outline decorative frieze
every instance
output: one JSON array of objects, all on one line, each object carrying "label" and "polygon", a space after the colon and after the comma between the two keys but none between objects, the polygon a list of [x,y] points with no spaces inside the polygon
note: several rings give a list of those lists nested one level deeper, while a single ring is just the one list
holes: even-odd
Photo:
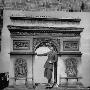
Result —
[{"label": "decorative frieze", "polygon": [[30,41],[28,40],[13,40],[13,50],[29,50],[30,48]]},{"label": "decorative frieze", "polygon": [[[35,33],[24,31],[17,32],[19,31],[15,32],[13,31],[11,34],[12,38],[14,36],[42,36],[55,37],[76,37],[81,35],[78,33]],[[45,32],[45,31],[44,30],[44,32]]]},{"label": "decorative frieze", "polygon": [[61,37],[65,36],[68,37],[66,36],[71,37],[69,36],[73,37],[80,36],[80,34],[83,30],[83,28],[73,27],[49,27],[35,26],[15,26],[9,25],[7,26],[10,31],[12,36],[16,36],[14,35],[19,36],[44,36],[42,35],[46,36],[50,36],[57,37],[63,36]]},{"label": "decorative frieze", "polygon": [[52,47],[53,47],[55,51],[59,52],[60,50],[60,39],[56,39],[46,38],[34,38],[33,41],[33,49],[34,51],[41,46]]},{"label": "decorative frieze", "polygon": [[[7,26],[10,31],[10,32],[17,31],[18,30],[19,32],[23,30],[25,30],[30,32],[33,32],[34,33],[35,32],[36,33],[36,32],[59,32],[60,33],[60,32],[77,32],[79,33],[82,32],[84,28],[81,28],[81,27],[49,27],[49,26],[48,27],[45,27],[45,26],[14,26],[14,25],[9,25]],[[34,31],[34,32],[33,31]]]},{"label": "decorative frieze", "polygon": [[63,50],[66,51],[79,51],[79,41],[63,41]]}]

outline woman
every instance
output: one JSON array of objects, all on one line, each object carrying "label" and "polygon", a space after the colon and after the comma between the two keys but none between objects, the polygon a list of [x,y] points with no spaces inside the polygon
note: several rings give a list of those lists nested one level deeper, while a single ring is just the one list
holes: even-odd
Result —
[{"label": "woman", "polygon": [[53,47],[50,47],[50,52],[42,54],[38,54],[36,55],[42,56],[43,55],[47,55],[48,57],[48,58],[44,66],[45,69],[44,74],[44,78],[45,76],[48,80],[48,84],[51,85],[52,74],[53,70],[53,65],[56,61],[57,63],[58,58],[57,54],[54,50]]}]

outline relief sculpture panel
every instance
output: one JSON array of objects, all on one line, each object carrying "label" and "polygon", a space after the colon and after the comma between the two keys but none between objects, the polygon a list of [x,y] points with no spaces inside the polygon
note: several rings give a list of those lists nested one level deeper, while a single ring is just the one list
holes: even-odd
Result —
[{"label": "relief sculpture panel", "polygon": [[20,58],[16,60],[15,65],[15,77],[18,78],[23,78],[27,76],[27,64],[25,60],[21,58]]},{"label": "relief sculpture panel", "polygon": [[29,50],[30,48],[30,41],[28,40],[13,40],[13,50]]},{"label": "relief sculpture panel", "polygon": [[66,51],[79,51],[79,41],[63,41],[63,50]]},{"label": "relief sculpture panel", "polygon": [[78,60],[77,60],[74,58],[70,58],[66,59],[65,63],[66,67],[66,71],[67,77],[77,77],[78,69],[77,71]]}]

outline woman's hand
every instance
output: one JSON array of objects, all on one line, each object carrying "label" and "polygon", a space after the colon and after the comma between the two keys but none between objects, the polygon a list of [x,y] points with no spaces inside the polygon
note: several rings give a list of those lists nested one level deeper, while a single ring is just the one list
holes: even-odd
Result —
[{"label": "woman's hand", "polygon": [[50,60],[49,63],[52,63]]}]

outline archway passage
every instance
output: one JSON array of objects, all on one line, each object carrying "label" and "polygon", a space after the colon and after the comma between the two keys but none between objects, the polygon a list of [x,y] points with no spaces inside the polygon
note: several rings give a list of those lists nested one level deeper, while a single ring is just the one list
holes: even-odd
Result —
[{"label": "archway passage", "polygon": [[[43,38],[40,37],[38,38],[34,38],[33,41],[33,48],[34,52],[40,47],[48,47],[49,51],[52,46],[53,48],[53,49],[57,54],[59,52],[60,48],[60,40],[52,38],[46,37],[41,37]],[[56,82],[57,82],[57,62],[56,62],[52,65],[54,66],[53,71],[53,83]],[[43,65],[44,67],[45,62],[44,61]],[[43,60],[45,61],[47,59]],[[42,51],[42,50],[41,49],[41,51]],[[43,59],[43,58],[42,57],[42,59]],[[37,61],[38,61],[38,60],[37,59]],[[40,62],[41,62],[41,61],[40,60]]]},{"label": "archway passage", "polygon": [[[45,68],[44,67],[45,63],[47,60],[48,56],[35,56],[35,58],[33,64],[33,70],[34,68],[33,72],[34,74],[33,73],[34,77],[34,82],[37,83],[48,83],[48,81],[46,77],[44,77],[44,72]],[[45,46],[41,46],[43,47],[39,46],[41,47],[37,48],[35,52],[38,54],[42,54],[46,53],[50,51],[49,47]],[[56,77],[57,79],[56,75],[57,77],[57,63],[58,62],[54,63],[52,77],[52,81],[51,79],[52,83],[56,82]]]}]

